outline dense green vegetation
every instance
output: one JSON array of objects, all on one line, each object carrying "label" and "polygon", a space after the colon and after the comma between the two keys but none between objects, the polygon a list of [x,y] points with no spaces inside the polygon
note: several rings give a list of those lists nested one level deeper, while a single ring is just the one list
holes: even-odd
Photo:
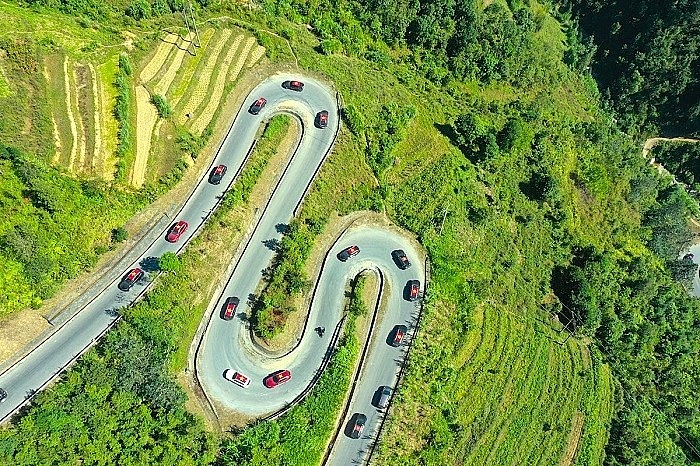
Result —
[{"label": "dense green vegetation", "polygon": [[[268,13],[313,25],[328,58],[306,58],[300,46],[296,51],[302,64],[328,73],[344,92],[349,127],[364,145],[373,118],[392,102],[414,105],[418,118],[409,126],[405,142],[395,146],[393,165],[378,179],[381,204],[402,225],[419,234],[430,254],[434,267],[429,309],[453,309],[440,326],[467,331],[474,325],[472,310],[487,305],[502,309],[519,308],[532,319],[541,307],[553,313],[578,333],[594,335],[602,360],[611,364],[620,388],[608,450],[606,463],[673,464],[695,458],[688,445],[697,444],[696,374],[697,339],[691,339],[699,320],[697,304],[672,277],[682,278],[676,257],[691,238],[685,220],[695,211],[685,194],[663,181],[645,164],[634,144],[614,128],[612,119],[597,109],[591,78],[576,75],[591,56],[573,33],[561,30],[542,8],[494,2],[483,10],[470,1],[441,6],[432,3],[406,9],[404,4],[369,3],[319,7],[301,3],[295,8],[273,1],[265,3]],[[473,447],[490,438],[482,431],[473,432],[475,413],[494,401],[464,407],[455,400],[456,385],[476,369],[464,362],[471,346],[456,332],[437,339],[434,332],[419,341],[414,363],[407,379],[411,387],[401,394],[408,413],[397,420],[392,435],[392,461],[438,463],[466,457]],[[376,63],[373,72],[396,86],[393,76],[423,100],[422,105],[401,91],[370,84],[357,61],[343,67],[337,53],[364,57]],[[589,453],[576,458],[580,465],[601,460],[605,434],[586,438],[610,413],[585,410],[595,416],[583,430]],[[461,149],[461,155],[439,147],[419,116],[429,108],[432,120],[454,120],[453,126],[435,125]],[[490,390],[501,385],[479,379],[466,393]],[[287,37],[302,43],[306,40],[297,28],[282,25]],[[501,460],[508,462],[523,458],[517,447]],[[594,391],[604,394],[605,379],[595,376]],[[363,97],[351,91],[354,79],[363,82]],[[553,454],[529,460],[551,465]],[[595,397],[585,403],[592,408],[603,401]],[[461,368],[445,383],[445,374],[456,369]],[[433,17],[416,13],[435,9]],[[474,83],[464,87],[454,77]],[[439,103],[433,93],[441,83]],[[413,423],[417,411],[424,416]]]},{"label": "dense green vegetation", "polygon": [[128,55],[124,53],[119,56],[117,76],[115,83],[118,92],[117,95],[114,112],[119,128],[117,133],[118,143],[116,153],[118,160],[115,178],[119,181],[125,181],[129,168],[133,162],[134,152],[134,141],[135,135],[132,121],[134,118],[134,105],[131,78],[133,71],[133,66]]},{"label": "dense green vegetation", "polygon": [[655,146],[652,153],[655,159],[674,175],[678,180],[688,186],[690,190],[695,191],[695,194],[700,191],[700,144],[696,143],[685,143],[661,142]]},{"label": "dense green vegetation", "polygon": [[[95,349],[90,350],[75,367],[68,371],[54,389],[40,393],[31,406],[11,428],[0,430],[0,463],[19,465],[91,463],[96,464],[183,464],[200,465],[211,464],[216,454],[216,441],[204,431],[202,422],[184,409],[185,394],[168,369],[180,343],[192,335],[187,332],[193,310],[190,299],[173,292],[182,289],[189,278],[187,273],[166,273],[144,301],[124,312],[124,318]],[[194,313],[199,319],[203,310]]]},{"label": "dense green vegetation", "polygon": [[700,134],[700,25],[700,4],[694,0],[684,0],[673,2],[661,2],[654,0],[643,0],[632,2],[616,0],[559,0],[561,5],[572,12],[579,22],[588,42],[595,45],[593,71],[602,89],[618,115],[620,123],[624,128],[651,131],[661,131],[666,134]]},{"label": "dense green vegetation", "polygon": [[100,254],[113,246],[112,229],[121,225],[144,203],[138,198],[108,187],[96,181],[77,180],[64,175],[38,158],[10,147],[0,146],[0,168],[2,172],[0,206],[0,260],[3,264],[0,279],[0,317],[28,306],[37,306],[56,291],[62,282],[94,264]]},{"label": "dense green vegetation", "polygon": [[[244,204],[271,153],[255,151],[239,180],[222,201],[222,205],[189,249],[180,257],[168,252],[158,260],[159,269],[165,272],[143,301],[130,308],[122,310],[123,319],[101,344],[86,354],[77,365],[65,374],[54,389],[43,392],[10,429],[0,430],[0,463],[17,465],[50,464],[56,463],[67,464],[83,461],[105,464],[211,464],[217,451],[216,440],[204,432],[202,422],[184,409],[185,394],[173,378],[172,372],[183,370],[191,341],[208,303],[209,295],[200,291],[214,287],[218,275],[203,272],[211,269],[215,258],[198,252],[201,243],[210,242],[222,227],[228,226],[229,234],[235,235],[237,230],[227,217]],[[289,126],[289,117],[277,116],[271,122],[260,143],[263,148],[277,146]]]}]

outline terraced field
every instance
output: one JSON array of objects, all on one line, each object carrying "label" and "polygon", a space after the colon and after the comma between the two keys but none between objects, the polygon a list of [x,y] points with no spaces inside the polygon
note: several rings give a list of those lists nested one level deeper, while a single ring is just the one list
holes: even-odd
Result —
[{"label": "terraced field", "polygon": [[156,179],[177,161],[173,158],[177,152],[160,146],[157,157],[153,157],[153,146],[159,141],[164,145],[173,144],[173,134],[175,130],[173,124],[164,124],[157,114],[150,100],[153,95],[162,95],[173,109],[172,122],[196,135],[203,134],[208,125],[216,119],[220,105],[224,101],[244,66],[253,66],[264,54],[264,48],[256,46],[255,39],[236,29],[218,29],[209,28],[201,32],[201,47],[195,48],[191,43],[193,36],[179,36],[171,33],[166,35],[142,65],[136,90],[137,124],[136,157],[129,177],[131,185],[139,187],[148,179]]},{"label": "terraced field", "polygon": [[103,130],[105,109],[104,104],[105,100],[95,67],[92,63],[75,61],[62,53],[54,53],[44,57],[44,76],[46,80],[48,97],[50,104],[56,152],[52,159],[53,163],[62,165],[73,173],[99,177],[103,176],[106,154],[103,150]]},{"label": "terraced field", "polygon": [[[425,321],[432,327],[422,330],[413,357],[415,376],[422,371],[426,362],[415,360],[427,351],[435,354],[441,352],[449,361],[450,372],[443,374],[441,386],[421,387],[421,377],[407,377],[401,390],[400,401],[383,438],[375,464],[388,464],[389,459],[414,465],[418,456],[423,464],[504,465],[593,465],[602,463],[601,453],[606,441],[606,428],[612,412],[612,384],[609,368],[591,359],[587,346],[574,338],[561,345],[557,343],[566,337],[549,326],[523,314],[485,305],[474,310],[471,325],[462,338],[437,337],[449,324],[438,316],[440,303],[431,303]],[[406,442],[406,435],[391,435],[400,431],[415,432],[415,439]],[[459,343],[453,348],[440,348],[441,343],[452,340]],[[438,448],[422,444],[427,436]],[[451,444],[448,456],[443,457],[444,447]],[[451,402],[440,396],[449,393]],[[463,432],[453,436],[455,429]],[[449,408],[435,409],[446,404]]]},{"label": "terraced field", "polygon": [[[128,183],[138,188],[148,180],[156,180],[170,169],[178,161],[180,153],[175,146],[176,135],[183,128],[195,135],[202,135],[210,124],[216,121],[221,103],[225,101],[242,71],[255,65],[264,55],[265,49],[257,44],[253,37],[236,28],[209,28],[200,32],[201,47],[193,45],[194,34],[164,33],[161,39],[145,57],[135,71],[135,154],[133,164],[128,170]],[[113,179],[116,163],[117,123],[113,113],[116,94],[113,83],[116,75],[117,49],[98,58],[84,56],[78,59],[75,52],[59,48],[43,57],[43,73],[46,84],[46,94],[51,112],[54,152],[51,158],[53,164],[62,166],[71,173],[106,179]],[[155,95],[163,96],[174,112],[169,119],[162,119],[150,100]]]}]

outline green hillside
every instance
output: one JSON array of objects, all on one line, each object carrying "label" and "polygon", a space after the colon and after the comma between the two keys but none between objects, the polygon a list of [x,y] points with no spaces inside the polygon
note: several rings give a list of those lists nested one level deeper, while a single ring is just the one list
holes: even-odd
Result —
[{"label": "green hillside", "polygon": [[[227,28],[245,27],[267,51],[267,69],[295,69],[330,81],[342,97],[343,126],[335,148],[317,178],[277,262],[281,276],[303,279],[311,244],[335,216],[362,210],[376,211],[416,235],[429,254],[430,280],[422,322],[398,393],[372,463],[501,465],[692,464],[700,462],[692,447],[700,441],[698,381],[700,306],[682,286],[697,269],[677,258],[692,238],[687,219],[697,211],[694,201],[645,162],[636,143],[620,131],[600,102],[595,80],[579,66],[592,51],[580,42],[575,24],[546,5],[533,1],[329,2],[267,0],[251,9],[214,1],[194,4],[200,19],[229,17],[206,33],[234,43]],[[227,433],[206,433],[199,416],[185,410],[185,392],[175,383],[198,315],[203,313],[200,288],[185,287],[188,278],[215,267],[185,254],[181,273],[166,275],[143,303],[127,313],[120,327],[0,435],[0,462],[29,465],[53,456],[67,463],[87,459],[110,464],[139,461],[132,441],[126,435],[106,440],[100,427],[128,424],[146,450],[140,464],[162,464],[170,458],[183,464],[271,464],[275,457],[297,465],[322,454],[323,436],[341,405],[337,385],[328,399],[313,396],[281,420]],[[85,3],[58,1],[41,3],[40,14],[62,19],[65,12],[100,24],[108,16],[118,29],[172,26],[180,20],[176,15],[155,15],[159,2],[107,3],[98,14]],[[217,228],[234,244],[243,220],[230,220],[228,209],[252,209],[255,202],[245,193],[261,173],[237,183],[237,191],[224,201],[227,211],[210,223],[195,248],[218,241]],[[356,352],[350,336],[332,365],[342,381]],[[272,312],[259,314],[258,328],[275,335],[286,332],[283,320],[265,321]],[[216,69],[190,62],[181,76],[221,75]],[[135,61],[149,64],[158,53],[154,42],[145,42]],[[166,99],[183,98],[194,88],[176,79]],[[298,441],[313,429],[313,442],[305,456],[298,454]],[[6,165],[34,158],[7,150]],[[287,317],[293,300],[275,303]],[[174,308],[187,322],[166,318]],[[288,284],[285,290],[304,294],[304,287]],[[54,439],[74,436],[81,440],[62,444]],[[188,408],[198,405],[191,391]],[[221,64],[221,50],[210,59]],[[20,148],[31,155],[30,141]],[[21,9],[30,21],[36,13]],[[140,348],[150,357],[139,360]]]}]

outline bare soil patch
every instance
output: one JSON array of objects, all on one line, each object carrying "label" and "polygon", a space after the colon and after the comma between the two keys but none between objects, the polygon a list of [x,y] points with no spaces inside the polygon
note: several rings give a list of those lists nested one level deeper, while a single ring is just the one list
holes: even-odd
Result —
[{"label": "bare soil patch", "polygon": [[136,154],[131,173],[131,185],[135,187],[141,187],[145,181],[146,169],[151,146],[151,140],[155,124],[158,118],[157,108],[150,103],[150,95],[143,85],[136,86],[136,128],[137,132],[136,145]]},{"label": "bare soil patch", "polygon": [[48,322],[37,310],[32,309],[28,309],[16,313],[3,320],[0,320],[0,361],[4,361],[8,359],[50,326]]},{"label": "bare soil patch", "polygon": [[567,446],[559,462],[559,466],[571,466],[574,462],[578,450],[585,419],[585,415],[581,412],[577,410],[572,420],[572,426],[567,441]]}]

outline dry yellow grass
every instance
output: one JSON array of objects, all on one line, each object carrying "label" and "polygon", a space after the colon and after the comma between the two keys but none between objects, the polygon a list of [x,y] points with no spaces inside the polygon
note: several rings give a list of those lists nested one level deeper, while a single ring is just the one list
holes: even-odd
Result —
[{"label": "dry yellow grass", "polygon": [[6,361],[40,334],[49,327],[47,320],[40,315],[38,311],[31,309],[27,309],[14,314],[6,319],[0,322],[0,361]]},{"label": "dry yellow grass", "polygon": [[[101,78],[97,80],[100,97],[100,117],[102,122],[101,137],[101,154],[100,163],[101,163],[99,176],[106,180],[114,179],[115,169],[117,138],[117,121],[113,114],[112,110],[116,104],[116,93],[113,86],[108,83],[113,82],[113,76],[107,73],[111,66],[110,61],[97,66],[97,71]],[[115,62],[118,58],[116,56],[113,59]]]},{"label": "dry yellow grass", "polygon": [[[168,68],[159,81],[154,85],[154,93],[163,96],[165,96],[173,81],[182,64],[186,51],[181,43],[179,48],[175,48],[175,56]],[[194,34],[190,33],[185,37],[185,41],[189,41],[193,39]]]},{"label": "dry yellow grass", "polygon": [[192,125],[193,132],[197,134],[201,134],[211,120],[221,100],[226,82],[227,73],[235,56],[239,51],[239,47],[243,36],[239,34],[229,48],[227,53],[222,62],[209,98],[205,107],[196,119]]},{"label": "dry yellow grass", "polygon": [[196,56],[185,56],[184,65],[179,80],[176,80],[177,84],[169,89],[169,97],[173,107],[174,108],[186,94],[186,91],[192,79],[200,61],[206,54],[209,43],[214,35],[215,31],[213,28],[209,28],[200,33],[201,45]]},{"label": "dry yellow grass", "polygon": [[78,151],[78,131],[73,112],[74,107],[73,99],[73,95],[71,91],[71,75],[69,72],[69,68],[68,57],[66,56],[63,63],[64,79],[65,90],[67,98],[66,104],[69,123],[73,140],[71,150],[68,169],[71,170]]},{"label": "dry yellow grass", "polygon": [[[59,130],[55,118],[53,110],[51,117],[52,122],[54,143],[55,145],[55,152],[52,158],[52,164],[56,165],[60,160],[62,145],[61,143]],[[46,83],[50,83],[50,76],[45,62],[44,61],[43,72]]]},{"label": "dry yellow grass", "polygon": [[158,118],[157,109],[150,103],[150,95],[143,85],[136,86],[136,128],[137,132],[136,145],[136,154],[131,173],[130,181],[132,186],[137,187],[141,187],[145,180],[145,173],[151,145],[151,139],[154,126]]},{"label": "dry yellow grass", "polygon": [[177,34],[169,33],[158,46],[155,53],[151,59],[142,70],[139,76],[141,82],[145,83],[151,80],[162,67],[166,60],[172,48],[178,37]]},{"label": "dry yellow grass", "polygon": [[253,37],[249,37],[246,42],[242,51],[238,56],[238,58],[235,64],[229,71],[229,81],[235,81],[246,62],[246,59],[250,51],[251,47],[255,44],[255,40]]},{"label": "dry yellow grass", "polygon": [[181,112],[178,116],[178,124],[185,124],[188,119],[187,115],[192,115],[199,107],[207,95],[209,85],[214,68],[217,64],[219,55],[223,47],[232,33],[229,29],[223,30],[219,39],[211,50],[209,55],[206,59],[205,66],[195,86]]},{"label": "dry yellow grass", "polygon": [[91,174],[95,174],[97,168],[100,172],[103,164],[102,143],[102,127],[103,123],[101,118],[102,114],[101,108],[102,104],[101,94],[98,83],[97,74],[94,66],[90,63],[88,66],[91,76],[92,92],[93,96],[94,108],[93,112],[95,139],[91,161],[91,166],[88,167]]},{"label": "dry yellow grass", "polygon": [[265,48],[259,45],[255,48],[255,49],[251,55],[247,65],[249,68],[253,66],[264,56],[265,52]]}]

